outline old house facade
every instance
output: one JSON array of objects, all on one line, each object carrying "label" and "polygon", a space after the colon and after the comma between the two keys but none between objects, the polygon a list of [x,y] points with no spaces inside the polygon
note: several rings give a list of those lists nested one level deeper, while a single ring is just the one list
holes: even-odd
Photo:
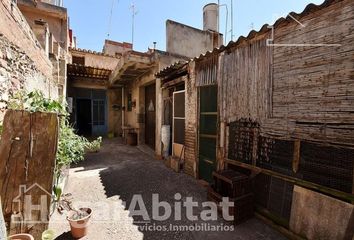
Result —
[{"label": "old house facade", "polygon": [[103,53],[94,52],[87,50],[72,48],[70,50],[72,59],[72,63],[68,64],[68,83],[67,94],[70,107],[71,117],[71,121],[80,134],[87,136],[105,136],[110,133],[118,137],[121,133],[121,108],[121,91],[115,87],[109,85],[109,77],[119,60],[119,56],[111,55]]},{"label": "old house facade", "polygon": [[64,94],[66,85],[66,62],[68,59],[67,45],[68,32],[67,11],[57,2],[48,2],[37,1],[36,4],[32,1],[15,1],[6,0],[1,1],[0,16],[0,30],[1,34],[0,51],[0,78],[1,92],[0,97],[2,113],[0,114],[0,118],[3,119],[3,113],[6,108],[10,96],[20,90],[32,91],[36,89],[41,91],[47,96],[55,99]]},{"label": "old house facade", "polygon": [[34,32],[39,42],[52,62],[53,68],[53,78],[57,80],[59,95],[62,96],[66,94],[66,66],[69,61],[70,56],[68,50],[70,45],[68,15],[67,9],[62,6],[62,2],[58,1],[40,1],[35,3],[29,0],[21,0],[16,3]]},{"label": "old house facade", "polygon": [[[166,103],[166,98],[170,97],[168,92],[162,90],[160,80],[156,78],[155,74],[161,70],[175,62],[180,60],[184,61],[221,45],[223,40],[222,35],[217,32],[217,16],[210,13],[210,5],[215,8],[215,4],[209,4],[204,9],[204,27],[203,31],[171,20],[166,21],[166,52],[154,49],[150,49],[145,53],[132,51],[123,55],[117,67],[110,78],[111,84],[121,85],[124,102],[124,111],[122,111],[123,131],[137,133],[138,144],[145,144],[149,146],[154,150],[157,157],[162,158],[164,145],[162,142],[163,134],[162,128],[164,120],[161,115],[165,107],[171,107]],[[166,132],[167,135],[172,136],[172,131],[171,129]],[[177,146],[176,151],[182,152],[182,149]],[[170,143],[167,144],[172,147]]]},{"label": "old house facade", "polygon": [[[261,217],[265,217],[296,234],[311,239],[322,238],[324,233],[328,239],[351,239],[354,228],[351,215],[353,211],[354,187],[353,115],[353,80],[352,76],[353,62],[353,2],[348,0],[327,0],[321,6],[308,5],[302,13],[293,13],[285,19],[280,19],[272,26],[265,25],[258,31],[253,31],[248,35],[187,62],[177,62],[157,74],[163,88],[182,83],[185,88],[184,172],[211,183],[213,171],[227,168],[249,174],[253,178],[256,208]],[[305,27],[296,22],[293,18],[302,23]]]}]

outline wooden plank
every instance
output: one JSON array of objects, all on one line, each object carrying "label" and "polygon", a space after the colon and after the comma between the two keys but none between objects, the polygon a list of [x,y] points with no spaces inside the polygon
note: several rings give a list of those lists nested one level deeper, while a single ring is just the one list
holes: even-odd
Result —
[{"label": "wooden plank", "polygon": [[0,189],[3,206],[3,212],[6,222],[9,222],[13,212],[19,212],[23,209],[17,207],[14,210],[13,201],[14,198],[19,195],[19,185],[24,181],[26,176],[24,170],[28,152],[27,148],[30,137],[30,113],[19,111],[7,111],[4,118],[3,131],[0,144]]},{"label": "wooden plank", "polygon": [[[46,229],[49,216],[49,209],[51,202],[51,195],[54,177],[53,178],[58,135],[58,118],[56,114],[52,113],[32,113],[21,111],[8,110],[5,115],[4,122],[4,129],[0,144],[0,188],[1,198],[4,202],[3,208],[6,222],[11,225],[10,234],[12,234],[29,231],[36,239],[40,239],[41,233]],[[47,202],[42,205],[45,212],[24,210],[25,197],[23,197],[28,195],[32,205],[37,205],[41,204],[44,196]],[[29,216],[31,222],[24,222],[20,224],[15,223],[11,223],[11,216],[20,216],[16,214],[21,212],[21,216]],[[42,223],[34,223],[40,221]]]},{"label": "wooden plank", "polygon": [[[354,194],[354,162],[353,164],[353,179],[352,190],[353,196]],[[354,200],[352,200],[352,204],[354,204]]]},{"label": "wooden plank", "polygon": [[297,173],[299,169],[300,159],[300,153],[301,141],[299,140],[295,140],[294,143],[294,156],[292,164],[293,172],[296,173]]},{"label": "wooden plank", "polygon": [[[36,113],[31,114],[31,139],[30,146],[32,146],[31,154],[29,156],[28,160],[27,187],[37,183],[42,188],[36,188],[31,191],[32,201],[39,203],[44,199],[40,199],[44,196],[48,204],[48,215],[51,200],[51,196],[47,194],[52,192],[53,185],[55,164],[58,136],[58,119],[56,114],[36,112]],[[34,236],[41,236],[41,233],[47,228],[48,224],[44,222],[33,225],[28,225],[31,229],[30,233]],[[40,211],[32,211],[32,218],[37,221],[43,221]]]}]

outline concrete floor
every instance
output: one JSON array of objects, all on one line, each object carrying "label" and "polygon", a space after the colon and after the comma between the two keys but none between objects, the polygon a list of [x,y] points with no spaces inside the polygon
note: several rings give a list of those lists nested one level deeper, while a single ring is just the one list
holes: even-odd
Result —
[{"label": "concrete floor", "polygon": [[[240,240],[247,239],[286,239],[286,238],[257,219],[252,219],[236,227],[234,231],[213,231],[150,231],[142,230],[139,226],[161,226],[178,225],[193,226],[204,223],[200,220],[195,222],[189,221],[182,210],[182,220],[176,221],[173,217],[163,222],[152,221],[146,222],[140,217],[130,217],[127,209],[134,194],[141,194],[150,217],[152,210],[152,193],[158,193],[160,200],[175,203],[174,194],[179,192],[183,198],[191,197],[200,203],[206,201],[206,189],[200,185],[198,181],[187,175],[176,173],[169,169],[160,161],[154,159],[146,148],[139,148],[122,145],[118,138],[114,140],[105,140],[100,153],[88,154],[85,161],[71,168],[68,184],[64,192],[72,194],[73,204],[77,207],[89,207],[93,209],[93,215],[91,219],[88,235],[82,239],[98,240],[113,239],[125,240],[129,239],[140,240],[158,239],[163,240],[181,239],[185,240],[200,239],[204,240],[213,239],[236,239]],[[63,239],[68,240],[72,239],[69,226],[65,218],[65,214],[61,215],[56,212],[51,218],[49,228],[56,232],[57,240]],[[220,219],[209,223],[213,226],[231,225]],[[199,215],[201,208],[197,208],[194,215]]]}]

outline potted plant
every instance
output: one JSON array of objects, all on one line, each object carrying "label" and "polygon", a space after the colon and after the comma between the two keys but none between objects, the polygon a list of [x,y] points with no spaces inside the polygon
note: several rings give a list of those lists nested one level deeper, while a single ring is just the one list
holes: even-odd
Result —
[{"label": "potted plant", "polygon": [[67,218],[71,228],[71,233],[74,238],[81,238],[87,235],[87,230],[89,222],[90,219],[92,214],[92,210],[89,208],[81,208],[78,210],[71,210],[68,215]]},{"label": "potted plant", "polygon": [[8,238],[10,240],[34,240],[33,236],[28,234],[15,234],[17,235],[13,235]]}]

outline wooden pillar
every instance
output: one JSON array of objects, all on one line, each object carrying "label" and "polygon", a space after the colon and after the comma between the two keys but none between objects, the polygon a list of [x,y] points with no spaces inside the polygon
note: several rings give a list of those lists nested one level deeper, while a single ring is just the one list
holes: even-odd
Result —
[{"label": "wooden pillar", "polygon": [[294,151],[292,167],[293,168],[293,172],[296,173],[298,172],[300,161],[300,157],[301,141],[299,140],[295,140],[294,143]]}]

